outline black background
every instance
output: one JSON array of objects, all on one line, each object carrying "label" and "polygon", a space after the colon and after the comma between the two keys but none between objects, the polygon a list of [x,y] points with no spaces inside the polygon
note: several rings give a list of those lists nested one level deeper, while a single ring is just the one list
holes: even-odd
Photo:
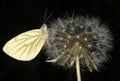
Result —
[{"label": "black background", "polygon": [[66,70],[60,67],[45,62],[46,56],[44,55],[45,51],[46,50],[42,50],[40,54],[33,60],[28,62],[24,62],[18,61],[6,55],[2,50],[3,45],[10,39],[18,34],[31,29],[41,28],[40,27],[43,22],[44,14],[46,9],[48,9],[47,16],[52,13],[53,13],[52,17],[47,21],[52,21],[58,17],[62,17],[66,13],[71,15],[74,11],[75,14],[86,15],[97,17],[101,18],[102,22],[106,23],[109,27],[112,32],[114,39],[114,43],[113,41],[114,48],[112,52],[110,53],[111,57],[110,61],[104,64],[103,70],[102,68],[100,72],[89,73],[87,70],[85,73],[82,73],[82,81],[120,81],[120,48],[120,39],[119,35],[120,29],[120,0],[78,0],[80,1],[72,0],[58,0],[54,1],[50,0],[15,0],[17,1],[9,0],[4,0],[0,1],[0,81],[77,81],[76,78],[76,74],[74,69],[70,70]]}]

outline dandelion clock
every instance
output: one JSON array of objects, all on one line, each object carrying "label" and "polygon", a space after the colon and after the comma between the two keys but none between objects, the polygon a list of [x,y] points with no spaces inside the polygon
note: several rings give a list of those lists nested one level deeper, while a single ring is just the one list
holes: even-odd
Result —
[{"label": "dandelion clock", "polygon": [[66,68],[76,68],[77,78],[78,81],[82,81],[81,80],[80,68],[84,69],[85,66],[90,72],[91,72],[95,70],[98,71],[103,62],[106,62],[108,58],[108,54],[107,53],[112,47],[112,38],[110,32],[110,31],[106,25],[100,23],[100,21],[96,18],[92,18],[80,16],[71,16],[73,17],[59,18],[54,21],[50,23],[49,36],[49,37],[47,41],[47,51],[48,59],[52,59],[46,61],[49,62],[55,63]]}]

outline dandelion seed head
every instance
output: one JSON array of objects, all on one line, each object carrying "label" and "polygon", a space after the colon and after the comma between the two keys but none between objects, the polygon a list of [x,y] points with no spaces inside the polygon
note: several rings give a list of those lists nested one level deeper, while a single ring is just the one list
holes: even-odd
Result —
[{"label": "dandelion seed head", "polygon": [[98,69],[102,64],[102,63],[106,61],[108,56],[107,52],[112,48],[112,38],[110,32],[110,31],[106,25],[100,23],[99,19],[95,18],[91,18],[79,16],[80,17],[75,17],[71,16],[73,17],[63,18],[59,18],[54,21],[50,23],[49,27],[49,37],[47,41],[47,54],[50,60],[51,59],[56,59],[55,63],[61,66],[69,68],[75,67],[75,60],[76,56],[80,56],[79,57],[80,62],[83,67],[87,67],[90,71],[94,70],[98,70]]}]

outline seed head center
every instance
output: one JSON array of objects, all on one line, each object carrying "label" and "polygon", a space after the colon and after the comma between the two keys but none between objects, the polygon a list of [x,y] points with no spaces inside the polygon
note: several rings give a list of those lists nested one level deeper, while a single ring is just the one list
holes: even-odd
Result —
[{"label": "seed head center", "polygon": [[87,43],[89,43],[87,38],[86,38],[83,36],[70,36],[69,35],[68,40],[66,47],[69,49],[70,49],[68,53],[68,54],[76,56],[79,55],[82,49],[86,49],[86,48],[89,44]]}]

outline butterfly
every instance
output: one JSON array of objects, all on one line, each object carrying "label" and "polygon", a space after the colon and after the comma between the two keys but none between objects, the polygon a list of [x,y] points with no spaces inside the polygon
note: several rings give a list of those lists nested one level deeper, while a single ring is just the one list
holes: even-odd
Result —
[{"label": "butterfly", "polygon": [[43,24],[40,29],[35,29],[24,32],[14,37],[6,43],[3,47],[3,51],[8,55],[11,57],[12,57],[18,60],[25,61],[29,61],[35,58],[41,50],[45,43],[48,38],[48,34],[47,25],[45,24]]}]

